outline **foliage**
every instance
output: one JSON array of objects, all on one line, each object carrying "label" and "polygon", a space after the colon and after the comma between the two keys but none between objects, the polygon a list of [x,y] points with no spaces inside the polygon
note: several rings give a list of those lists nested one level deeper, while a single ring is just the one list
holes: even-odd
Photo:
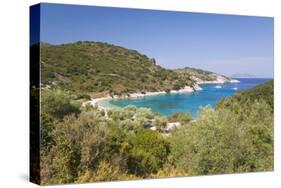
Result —
[{"label": "foliage", "polygon": [[155,118],[155,125],[157,129],[158,130],[160,131],[166,128],[168,122],[168,118],[164,116],[155,116],[154,120]]},{"label": "foliage", "polygon": [[137,108],[134,106],[128,105],[130,106],[125,107],[121,109],[110,109],[108,112],[109,121],[111,121],[118,124],[119,128],[120,128],[125,131],[136,131],[148,125],[152,125],[152,120],[154,119],[155,115],[150,109],[146,108]]},{"label": "foliage", "polygon": [[271,108],[270,112],[273,112],[274,104],[273,106],[274,101],[273,99],[274,93],[274,89],[273,91],[274,84],[273,80],[272,80],[245,91],[237,93],[230,97],[222,100],[218,102],[217,107],[218,108],[222,108],[224,107],[229,108],[237,113],[243,113],[244,108],[246,110],[248,105],[252,103],[256,100],[262,100],[266,102]]},{"label": "foliage", "polygon": [[187,85],[192,86],[195,82],[192,76],[196,76],[203,79],[212,80],[216,79],[213,73],[197,69],[187,68],[180,70],[174,70],[166,69],[156,64],[156,60],[140,53],[134,50],[127,49],[119,46],[98,42],[92,42],[82,41],[68,44],[56,45],[41,43],[41,58],[42,82],[43,86],[54,88],[60,88],[71,91],[76,92],[78,96],[88,98],[97,94],[106,95],[106,94],[115,95],[122,95],[126,96],[130,93],[146,91],[169,91],[173,89],[179,90]]},{"label": "foliage", "polygon": [[[58,121],[49,133],[53,141],[51,148],[48,152],[44,152],[41,161],[42,171],[41,176],[43,184],[55,184],[75,182],[90,181],[114,180],[121,179],[136,179],[140,177],[148,176],[152,173],[156,173],[163,165],[169,153],[169,143],[159,133],[149,130],[141,129],[135,133],[128,133],[119,128],[122,123],[120,120],[116,122],[106,119],[102,112],[95,109],[88,109],[77,116],[73,115],[68,115],[64,117],[62,121]],[[141,109],[140,113],[145,117],[150,117],[148,111]],[[127,107],[126,110],[135,110],[135,108]]]},{"label": "foliage", "polygon": [[86,170],[83,175],[79,175],[78,180],[75,182],[81,183],[90,182],[103,181],[122,180],[127,180],[138,179],[136,176],[127,174],[121,171],[120,170],[118,167],[112,165],[107,162],[103,161],[101,161],[96,171],[90,170]]},{"label": "foliage", "polygon": [[78,114],[80,112],[79,107],[80,109],[80,104],[74,101],[73,99],[74,98],[60,90],[51,90],[45,89],[47,90],[42,90],[41,95],[41,105],[42,111],[51,115],[56,118],[62,118],[66,115],[74,113],[74,114]]},{"label": "foliage", "polygon": [[[111,109],[106,113],[91,106],[80,107],[77,101],[78,97],[71,92],[59,89],[42,89],[41,129],[40,172],[42,184],[56,184],[77,182],[137,179],[151,177],[167,177],[189,175],[267,171],[273,169],[273,82],[268,83],[240,93],[220,101],[216,108],[206,107],[202,109],[197,118],[191,121],[191,117],[186,113],[176,113],[169,117],[165,117],[146,108],[137,108],[133,106],[117,109]],[[168,122],[180,122],[182,126],[167,136],[161,132]],[[152,126],[157,126],[156,132],[147,128]]]},{"label": "foliage", "polygon": [[169,144],[159,133],[148,130],[142,129],[129,139],[128,144],[129,142],[128,169],[130,173],[134,174],[138,176],[143,176],[145,177],[152,173],[158,172],[156,171],[161,168],[166,160],[169,153]]},{"label": "foliage", "polygon": [[185,124],[191,121],[192,119],[192,118],[188,113],[184,112],[177,112],[173,113],[170,117],[169,115],[168,119],[171,123],[172,122],[179,122],[184,125]]},{"label": "foliage", "polygon": [[273,170],[273,117],[270,111],[270,107],[265,101],[257,101],[248,107],[248,116],[241,118],[241,114],[237,114],[230,110],[225,108],[215,110],[211,108],[204,108],[195,122],[191,123],[188,127],[184,127],[176,131],[172,138],[171,152],[178,168],[181,168],[190,175],[246,172]]},{"label": "foliage", "polygon": [[55,121],[53,117],[46,113],[42,112],[41,115],[41,128],[40,137],[41,135],[40,142],[40,149],[43,154],[49,151],[51,147],[54,143],[52,136],[52,132],[55,127],[54,122],[55,124]]},{"label": "foliage", "polygon": [[[77,119],[74,115],[67,116],[60,122],[58,124],[52,134],[55,143],[50,151],[43,158],[43,163],[47,163],[45,171],[47,172],[42,178],[42,182],[55,183],[67,183],[76,181],[79,174],[84,174],[88,170],[93,170],[97,169],[101,161],[105,160],[112,161],[119,159],[118,153],[121,142],[124,138],[124,134],[115,126],[108,124],[104,121],[104,116],[98,111],[90,111],[86,112],[82,112]],[[123,163],[116,162],[114,165]]]},{"label": "foliage", "polygon": [[159,171],[155,174],[152,174],[152,177],[158,178],[159,177],[175,177],[184,176],[188,176],[188,175],[185,171],[180,168],[177,168],[175,164],[174,164],[172,159],[170,155],[165,163],[164,163],[162,168],[158,170]]}]

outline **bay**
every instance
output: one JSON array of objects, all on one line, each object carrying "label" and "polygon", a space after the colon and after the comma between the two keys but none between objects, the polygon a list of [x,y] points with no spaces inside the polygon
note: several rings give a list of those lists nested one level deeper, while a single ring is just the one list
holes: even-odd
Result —
[{"label": "bay", "polygon": [[200,108],[204,107],[208,105],[214,107],[219,100],[223,97],[227,97],[232,95],[237,92],[252,88],[259,84],[261,84],[271,79],[263,78],[236,78],[241,82],[237,83],[213,84],[202,84],[199,86],[203,89],[195,92],[187,93],[178,93],[172,94],[168,93],[163,95],[149,96],[142,97],[138,98],[118,99],[113,99],[102,101],[102,105],[109,107],[124,107],[128,105],[133,105],[137,107],[145,107],[149,108],[154,112],[158,112],[164,115],[170,115],[176,112],[188,112],[192,117],[196,117]]}]

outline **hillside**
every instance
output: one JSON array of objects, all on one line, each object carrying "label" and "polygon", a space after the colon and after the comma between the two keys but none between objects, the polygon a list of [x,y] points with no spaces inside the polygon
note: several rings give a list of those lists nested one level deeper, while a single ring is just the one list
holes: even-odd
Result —
[{"label": "hillside", "polygon": [[273,80],[272,80],[260,85],[242,92],[239,92],[229,97],[218,102],[217,107],[219,108],[224,107],[228,107],[237,110],[237,105],[242,106],[245,108],[256,101],[260,101],[262,100],[269,105],[273,113],[274,105],[273,107],[274,101],[274,97],[273,99],[274,93],[274,84]]},{"label": "hillside", "polygon": [[41,71],[42,69],[41,84],[45,87],[57,88],[57,87],[76,92],[80,94],[86,94],[93,97],[102,96],[109,94],[116,95],[124,95],[135,92],[179,90],[185,86],[192,86],[199,80],[216,80],[216,74],[197,69],[188,68],[173,70],[166,69],[156,64],[155,59],[146,56],[134,50],[127,49],[122,47],[100,42],[75,42],[75,43],[56,45],[41,43]]},{"label": "hillside", "polygon": [[[53,184],[121,180],[183,176],[208,175],[228,173],[257,172],[272,171],[274,166],[273,123],[273,115],[268,104],[273,98],[273,81],[241,93],[222,101],[221,106],[214,109],[210,107],[201,108],[199,116],[193,121],[187,113],[176,113],[169,117],[163,116],[159,113],[155,113],[147,108],[137,108],[133,106],[122,108],[109,109],[107,115],[96,108],[90,107],[81,108],[75,102],[71,95],[60,90],[43,90],[41,96],[42,100],[40,145],[41,184]],[[181,126],[174,129],[169,128],[168,122],[180,122]],[[155,126],[153,130],[149,128],[147,122],[151,123]],[[166,131],[172,131],[168,135]]]},{"label": "hillside", "polygon": [[188,67],[184,67],[186,68],[178,69],[173,70],[181,77],[188,77],[197,82],[198,83],[204,83],[204,82],[208,83],[208,82],[210,83],[214,81],[221,82],[230,82],[231,80],[231,79],[225,76],[217,74],[212,72],[199,69]]},{"label": "hillside", "polygon": [[[181,176],[208,175],[228,173],[255,172],[272,171],[274,166],[273,107],[273,80],[246,91],[240,92],[220,101],[215,109],[210,106],[201,109],[197,118],[193,119],[186,113],[178,112],[168,117],[152,111],[148,108],[137,108],[133,106],[118,108],[108,109],[107,113],[92,106],[82,106],[76,95],[70,95],[68,91],[72,91],[76,94],[89,94],[93,97],[111,92],[117,92],[121,94],[138,91],[149,91],[175,88],[187,84],[194,84],[200,81],[229,80],[229,78],[214,73],[192,68],[169,70],[156,65],[155,60],[132,50],[102,43],[84,42],[76,43],[56,46],[48,44],[41,44],[42,52],[41,63],[43,88],[48,87],[60,89],[43,89],[40,96],[40,164],[41,169],[40,180],[42,185],[54,184],[120,180],[128,180],[150,178],[159,178]],[[171,123],[175,125],[175,129],[171,128]],[[150,124],[156,129],[150,129]]]}]

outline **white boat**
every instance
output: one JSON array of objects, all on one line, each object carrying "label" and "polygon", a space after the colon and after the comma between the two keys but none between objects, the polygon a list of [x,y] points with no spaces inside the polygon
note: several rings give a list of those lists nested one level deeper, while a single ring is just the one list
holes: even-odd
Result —
[{"label": "white boat", "polygon": [[219,85],[217,85],[216,84],[215,88],[219,89],[223,87]]},{"label": "white boat", "polygon": [[238,90],[237,85],[237,83],[235,83],[235,87],[234,85],[233,90]]}]

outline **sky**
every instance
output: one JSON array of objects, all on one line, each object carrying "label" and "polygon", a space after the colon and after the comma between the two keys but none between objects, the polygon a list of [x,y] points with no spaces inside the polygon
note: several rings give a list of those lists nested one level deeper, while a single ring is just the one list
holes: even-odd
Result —
[{"label": "sky", "polygon": [[70,5],[48,4],[42,4],[41,9],[40,30],[41,28],[40,40],[47,43],[56,44],[68,43],[78,41],[99,41],[113,44],[136,50],[143,54],[156,59],[156,63],[166,68],[174,68],[193,67],[211,71],[229,76],[240,74],[246,74],[258,77],[273,78],[273,73],[274,59],[273,18],[267,17],[237,16],[230,15],[212,14],[167,11],[132,9]]}]

